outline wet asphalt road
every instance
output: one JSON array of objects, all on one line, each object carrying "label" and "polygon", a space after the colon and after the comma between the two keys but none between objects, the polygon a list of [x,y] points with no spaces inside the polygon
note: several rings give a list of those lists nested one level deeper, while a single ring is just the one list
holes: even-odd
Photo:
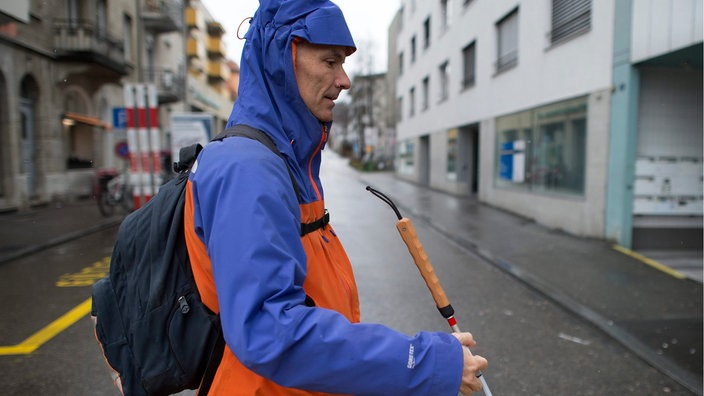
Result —
[{"label": "wet asphalt road", "polygon": [[[467,249],[448,240],[420,221],[414,221],[415,228],[456,311],[460,327],[474,334],[480,344],[473,351],[488,358],[490,364],[485,377],[495,395],[687,395],[691,393],[629,352],[602,332],[473,254]],[[383,323],[409,335],[421,330],[447,331],[447,325],[435,308],[432,299],[395,227],[396,217],[388,206],[364,190],[365,186],[339,157],[327,157],[322,176],[332,224],[346,247],[355,269],[362,307],[362,321]],[[0,324],[0,346],[19,344],[90,297],[90,285],[106,268],[104,258],[109,256],[117,229],[110,229],[0,265],[0,296],[5,304],[5,314]],[[83,316],[73,324],[55,334],[32,353],[0,355],[0,395],[116,395],[92,332],[92,324],[88,316]]]}]

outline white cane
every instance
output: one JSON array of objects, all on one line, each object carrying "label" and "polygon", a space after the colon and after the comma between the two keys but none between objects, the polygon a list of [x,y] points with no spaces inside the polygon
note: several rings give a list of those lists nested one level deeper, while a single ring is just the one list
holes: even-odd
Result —
[{"label": "white cane", "polygon": [[[440,313],[447,321],[453,332],[459,333],[460,329],[454,316],[454,309],[451,305],[437,277],[428,257],[423,248],[412,224],[410,219],[402,217],[399,210],[389,197],[367,185],[366,189],[389,205],[394,211],[398,219],[396,226],[427,286],[433,298]],[[484,394],[487,396],[493,396],[484,377],[481,370],[477,375],[482,384]]]}]

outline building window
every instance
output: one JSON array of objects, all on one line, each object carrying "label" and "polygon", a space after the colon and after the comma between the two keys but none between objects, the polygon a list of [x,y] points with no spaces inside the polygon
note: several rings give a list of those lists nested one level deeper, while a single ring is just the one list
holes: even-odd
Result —
[{"label": "building window", "polygon": [[439,80],[440,78],[439,86],[440,84],[439,98],[440,102],[447,100],[449,96],[449,75],[450,71],[449,66],[449,61],[446,61],[439,66]]},{"label": "building window", "polygon": [[409,91],[409,117],[413,117],[415,114],[415,87],[411,87]]},{"label": "building window", "polygon": [[132,59],[132,19],[129,15],[125,14],[123,21],[123,44],[125,60],[126,62],[131,63]]},{"label": "building window", "polygon": [[474,41],[462,49],[463,63],[463,73],[462,88],[466,88],[474,86],[475,82],[476,74],[476,41]]},{"label": "building window", "polygon": [[441,18],[441,32],[445,32],[449,29],[451,21],[451,7],[450,0],[440,0]]},{"label": "building window", "polygon": [[497,186],[519,188],[537,192],[550,192],[581,196],[584,192],[586,162],[587,110],[587,102],[584,97],[498,118],[496,122],[497,132],[497,157],[495,180]]},{"label": "building window", "polygon": [[474,0],[463,0],[463,6],[466,7],[470,5],[470,3],[474,2],[472,1]]},{"label": "building window", "polygon": [[430,27],[430,17],[427,17],[423,24],[423,48],[426,49],[430,46],[430,34],[431,36]]},{"label": "building window", "polygon": [[518,9],[516,8],[502,19],[496,24],[498,39],[496,69],[497,73],[516,66],[518,62]]},{"label": "building window", "polygon": [[68,0],[67,3],[68,24],[71,29],[76,29],[78,25],[78,21],[80,17],[78,7],[77,0]]},{"label": "building window", "polygon": [[398,161],[396,165],[399,174],[410,175],[414,174],[414,142],[407,140],[399,144],[398,153]]},{"label": "building window", "polygon": [[428,109],[429,107],[429,76],[426,76],[422,81],[422,103],[421,110],[424,111]]},{"label": "building window", "polygon": [[414,35],[411,39],[410,45],[411,55],[411,61],[410,59],[411,64],[415,62],[416,58],[416,36]]},{"label": "building window", "polygon": [[552,0],[552,28],[550,33],[551,45],[567,39],[577,36],[590,30],[591,20],[591,0]]},{"label": "building window", "polygon": [[96,4],[96,18],[95,18],[97,33],[100,40],[102,41],[106,40],[107,34],[107,9],[106,0],[98,0]]},{"label": "building window", "polygon": [[458,147],[457,143],[458,137],[458,129],[452,129],[447,132],[447,145],[446,168],[446,179],[449,181],[457,181],[457,153]]},{"label": "building window", "polygon": [[401,97],[397,98],[397,106],[395,110],[395,123],[398,123],[402,121],[403,117],[403,99],[404,98]]},{"label": "building window", "polygon": [[403,74],[404,70],[404,54],[402,51],[398,56],[399,72],[399,76]]}]

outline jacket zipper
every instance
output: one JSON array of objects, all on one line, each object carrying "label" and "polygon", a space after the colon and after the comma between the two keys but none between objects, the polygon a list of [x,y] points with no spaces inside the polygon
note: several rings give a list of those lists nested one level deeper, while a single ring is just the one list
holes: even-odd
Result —
[{"label": "jacket zipper", "polygon": [[312,173],[312,161],[320,152],[323,144],[326,140],[327,134],[328,133],[327,128],[324,124],[322,127],[322,132],[321,139],[313,154],[310,158],[308,165],[308,175],[311,182],[313,186],[318,200],[323,200],[321,195],[318,187],[314,180]]}]

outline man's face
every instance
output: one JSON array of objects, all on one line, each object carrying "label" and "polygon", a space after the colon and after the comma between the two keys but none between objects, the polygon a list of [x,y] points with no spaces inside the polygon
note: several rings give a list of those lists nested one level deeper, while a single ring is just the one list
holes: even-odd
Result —
[{"label": "man's face", "polygon": [[324,122],[332,121],[332,111],[335,101],[342,90],[350,88],[351,83],[343,67],[346,56],[346,48],[342,46],[316,45],[302,40],[296,43],[295,68],[295,75],[300,95],[310,111],[319,121]]}]

